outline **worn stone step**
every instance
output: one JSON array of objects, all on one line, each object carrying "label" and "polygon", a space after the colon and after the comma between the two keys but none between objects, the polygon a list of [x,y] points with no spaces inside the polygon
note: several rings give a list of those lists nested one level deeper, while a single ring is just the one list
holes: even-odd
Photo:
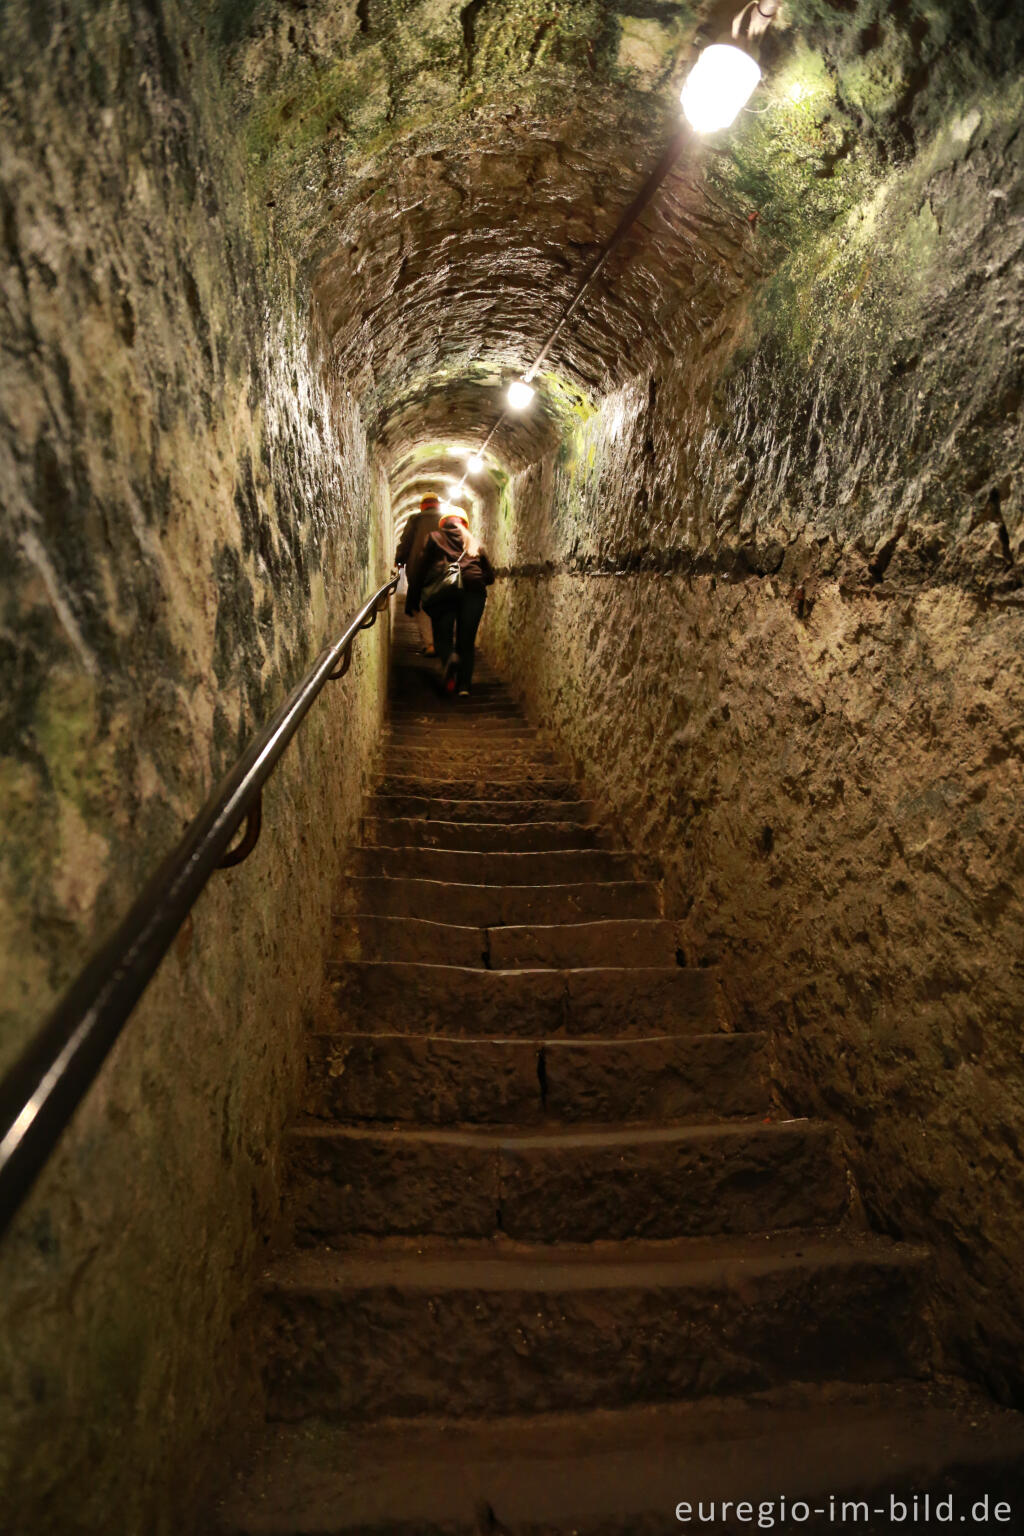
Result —
[{"label": "worn stone step", "polygon": [[385,729],[396,733],[422,731],[459,734],[471,731],[478,726],[487,731],[514,732],[524,735],[537,735],[537,730],[520,711],[506,702],[490,701],[471,694],[469,701],[463,700],[453,706],[450,700],[436,698],[433,710],[413,709],[392,710],[388,715]]},{"label": "worn stone step", "polygon": [[506,777],[513,777],[540,769],[555,772],[556,760],[551,750],[539,744],[487,739],[474,732],[464,743],[449,743],[440,734],[433,740],[417,745],[399,745],[389,739],[384,739],[382,756],[383,772],[435,772],[439,757],[443,757],[448,767],[463,774],[471,774],[482,767],[489,771],[504,768]]},{"label": "worn stone step", "polygon": [[414,772],[410,770],[390,770],[382,775],[376,787],[377,793],[387,795],[409,795],[460,800],[488,799],[530,802],[540,798],[556,800],[574,799],[577,790],[563,771],[556,768],[538,770],[528,777],[487,772],[478,774],[459,763],[442,760],[425,772]]},{"label": "worn stone step", "polygon": [[422,731],[384,734],[380,740],[385,762],[392,758],[401,761],[409,754],[425,754],[435,763],[440,755],[456,764],[479,756],[506,759],[517,764],[524,759],[549,765],[555,760],[550,748],[542,738],[508,731],[490,731],[480,726],[467,726],[459,731],[437,728],[426,728]]},{"label": "worn stone step", "polygon": [[594,808],[590,802],[575,799],[556,801],[546,798],[531,800],[456,800],[432,796],[375,794],[366,800],[366,814],[373,817],[390,818],[409,818],[468,823],[494,823],[503,822],[516,825],[547,821],[588,823],[593,818]]},{"label": "worn stone step", "polygon": [[362,840],[365,845],[377,847],[421,847],[473,851],[518,852],[586,849],[598,846],[604,836],[599,829],[572,821],[562,822],[555,820],[529,822],[519,825],[506,822],[489,823],[417,818],[386,818],[364,817],[362,823]]},{"label": "worn stone step", "polygon": [[792,1381],[883,1381],[920,1375],[928,1351],[919,1317],[925,1252],[862,1234],[857,1242],[829,1232],[755,1238],[600,1244],[597,1252],[579,1247],[540,1248],[512,1243],[376,1242],[340,1252],[296,1251],[266,1273],[263,1290],[269,1337],[264,1372],[270,1416],[281,1418],[482,1417],[758,1392]]},{"label": "worn stone step", "polygon": [[559,924],[610,918],[644,918],[661,916],[661,892],[658,883],[652,880],[595,882],[517,886],[476,884],[383,876],[351,876],[340,891],[338,925],[349,922],[346,914],[356,912],[443,920],[448,923],[493,926],[505,924]]},{"label": "worn stone step", "polygon": [[575,924],[492,926],[461,925],[418,919],[354,913],[348,923],[338,922],[334,959],[433,963],[494,969],[582,968],[593,966],[624,968],[670,967],[676,963],[676,925],[664,919],[612,919]]},{"label": "worn stone step", "polygon": [[386,725],[382,733],[383,740],[401,745],[431,745],[436,741],[494,741],[500,743],[507,741],[529,745],[545,744],[539,732],[520,716],[497,717],[492,710],[469,719],[462,714],[449,715],[442,719],[434,716],[395,720],[393,716]]},{"label": "worn stone step", "polygon": [[[739,1533],[770,1529],[778,1536],[846,1529],[878,1536],[883,1532],[970,1530],[973,1501],[987,1498],[989,1511],[1005,1501],[1016,1520],[1024,1481],[1024,1418],[948,1388],[942,1393],[915,1383],[880,1386],[810,1385],[744,1398],[471,1421],[411,1420],[353,1428],[329,1422],[269,1427],[220,1510],[221,1536],[614,1536],[675,1536],[690,1530]],[[914,1494],[953,1497],[952,1523],[891,1521],[891,1500],[905,1499],[909,1514]],[[730,1502],[724,1518],[700,1522],[698,1505],[712,1503]],[[851,1506],[868,1503],[863,1522]],[[688,1518],[681,1522],[676,1509],[685,1503]],[[1014,1530],[989,1520],[990,1530]]]},{"label": "worn stone step", "polygon": [[339,1020],[345,1029],[372,1032],[402,1028],[416,1033],[446,1035],[492,1035],[496,1038],[516,1037],[687,1034],[713,1032],[720,1024],[716,970],[708,968],[665,967],[499,970],[411,962],[341,961],[329,964],[330,991]]},{"label": "worn stone step", "polygon": [[668,920],[607,919],[577,924],[509,925],[489,929],[488,955],[491,967],[496,970],[542,967],[608,967],[635,968],[672,967],[676,962],[677,942],[676,925]]},{"label": "worn stone step", "polygon": [[332,960],[354,960],[438,963],[486,969],[488,960],[488,930],[482,926],[437,922],[417,918],[384,916],[362,913],[336,921]]},{"label": "worn stone step", "polygon": [[511,884],[518,885],[563,884],[657,878],[658,869],[652,860],[624,852],[601,849],[574,849],[540,852],[488,852],[410,847],[392,848],[357,847],[351,853],[353,875],[422,878],[461,884]]},{"label": "worn stone step", "polygon": [[716,1125],[523,1131],[345,1127],[302,1124],[288,1138],[296,1239],[302,1245],[337,1244],[355,1233],[487,1238],[500,1232],[517,1241],[548,1243],[753,1233],[826,1224],[842,1217],[847,1205],[847,1182],[831,1126],[804,1122],[728,1122]]},{"label": "worn stone step", "polygon": [[475,676],[472,693],[452,710],[450,699],[443,697],[436,685],[440,680],[439,664],[432,660],[429,671],[423,673],[430,680],[425,696],[415,693],[392,693],[388,716],[390,720],[414,719],[441,722],[453,717],[457,709],[458,716],[479,713],[489,718],[506,718],[520,722],[525,721],[526,717],[512,693],[498,679]]},{"label": "worn stone step", "polygon": [[461,1123],[536,1124],[547,1122],[666,1122],[697,1118],[766,1115],[769,1103],[765,1035],[758,1033],[639,1038],[632,1040],[497,1040],[373,1033],[311,1036],[304,1106],[307,1114],[324,1119],[449,1125]]}]

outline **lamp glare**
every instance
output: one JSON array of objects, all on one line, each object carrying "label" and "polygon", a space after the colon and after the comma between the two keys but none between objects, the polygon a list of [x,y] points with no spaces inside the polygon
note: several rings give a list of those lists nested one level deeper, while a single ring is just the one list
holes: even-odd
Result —
[{"label": "lamp glare", "polygon": [[480,454],[472,454],[467,458],[466,463],[468,472],[475,475],[480,473],[484,468],[484,460]]},{"label": "lamp glare", "polygon": [[761,71],[756,61],[743,50],[728,44],[714,44],[703,50],[682,89],[681,102],[685,116],[693,129],[700,134],[713,133],[732,124],[760,81]]},{"label": "lamp glare", "polygon": [[512,410],[519,411],[526,409],[534,397],[535,391],[532,386],[522,379],[516,379],[508,387],[507,398],[509,406]]}]

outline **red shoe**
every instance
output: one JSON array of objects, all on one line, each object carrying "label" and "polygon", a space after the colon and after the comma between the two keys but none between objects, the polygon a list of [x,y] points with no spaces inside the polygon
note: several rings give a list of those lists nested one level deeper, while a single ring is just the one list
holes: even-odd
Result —
[{"label": "red shoe", "polygon": [[443,676],[443,684],[445,693],[452,696],[455,692],[457,685],[457,671],[459,660],[457,653],[452,652],[445,665]]}]

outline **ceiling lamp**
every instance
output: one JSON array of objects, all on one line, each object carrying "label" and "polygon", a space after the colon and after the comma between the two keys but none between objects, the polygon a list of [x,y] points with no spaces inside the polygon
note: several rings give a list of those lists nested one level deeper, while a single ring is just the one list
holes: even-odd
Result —
[{"label": "ceiling lamp", "polygon": [[479,453],[472,453],[467,457],[466,462],[467,471],[471,474],[478,474],[484,470],[484,461],[482,457]]},{"label": "ceiling lamp", "polygon": [[681,101],[684,113],[692,128],[698,133],[709,134],[730,126],[747,102],[761,78],[760,66],[747,52],[731,44],[713,44],[702,51],[681,92]]},{"label": "ceiling lamp", "polygon": [[508,406],[515,411],[521,411],[527,409],[535,394],[535,389],[524,379],[516,379],[509,386],[507,393]]}]

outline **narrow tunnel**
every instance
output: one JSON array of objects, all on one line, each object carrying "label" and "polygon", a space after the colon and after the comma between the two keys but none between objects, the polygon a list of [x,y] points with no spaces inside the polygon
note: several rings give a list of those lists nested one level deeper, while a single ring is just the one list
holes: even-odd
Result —
[{"label": "narrow tunnel", "polygon": [[[1024,1524],[1024,782],[1022,403],[1024,396],[1024,12],[1001,0],[264,0],[9,0],[0,10],[0,210],[2,214],[0,620],[0,1528],[14,1536],[640,1535],[685,1527],[826,1529],[849,1498],[864,1529]],[[397,536],[428,496],[463,513],[493,564],[471,693],[449,697],[393,585]],[[757,58],[760,82],[727,125],[688,126],[679,95],[713,44]],[[61,1123],[30,1177],[16,1171],[44,1099]],[[240,762],[248,775],[207,818],[208,869],[188,839]],[[148,914],[130,950],[117,938],[141,901]],[[134,990],[109,1028],[98,1000]]]}]

